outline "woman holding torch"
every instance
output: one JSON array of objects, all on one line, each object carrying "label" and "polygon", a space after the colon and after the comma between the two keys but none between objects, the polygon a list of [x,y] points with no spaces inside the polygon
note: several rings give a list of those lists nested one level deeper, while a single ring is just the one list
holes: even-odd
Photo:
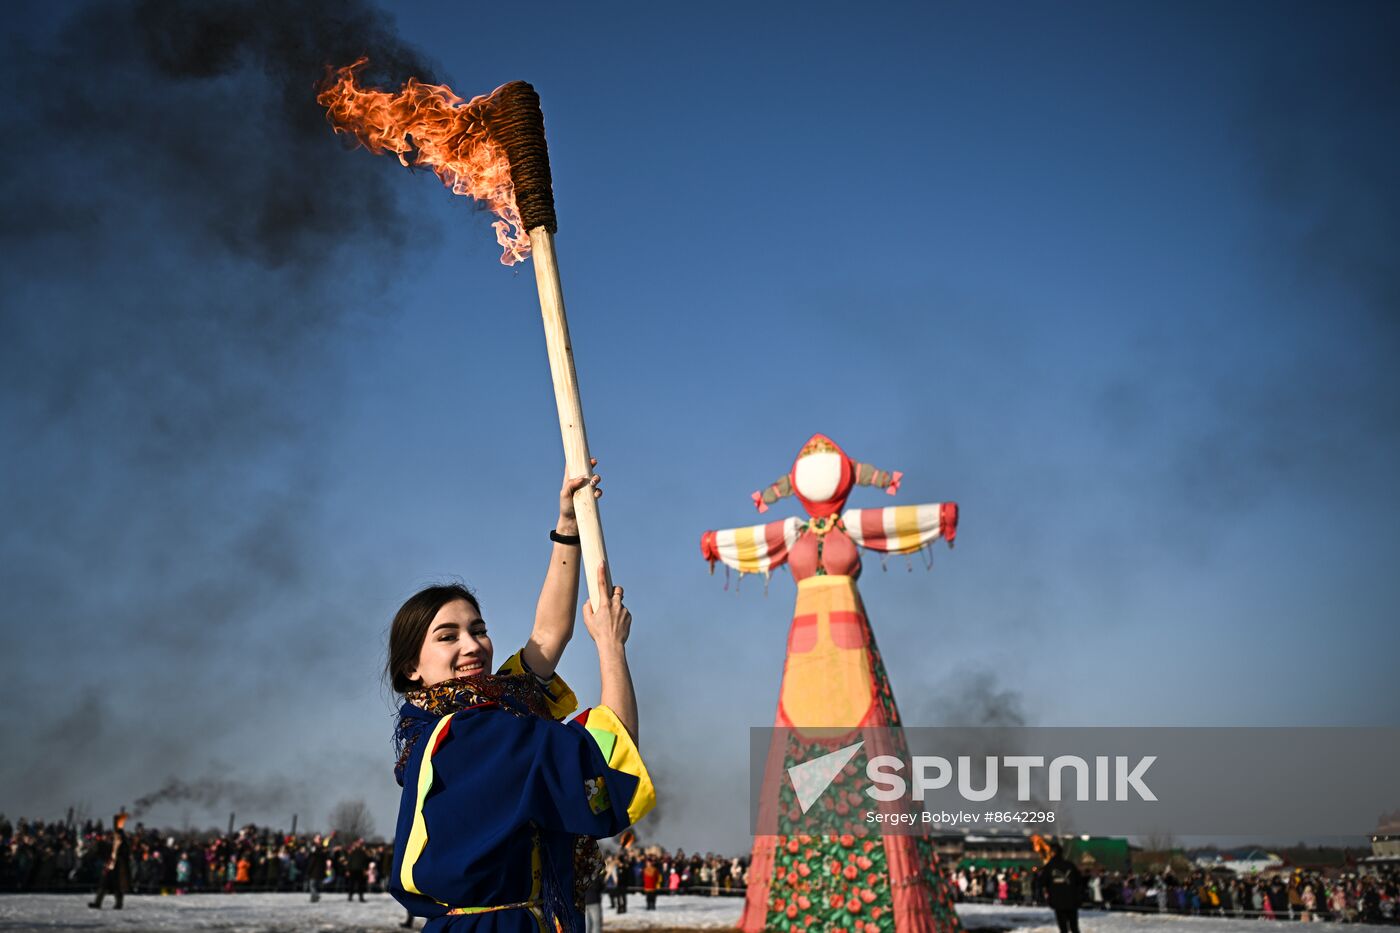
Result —
[{"label": "woman holding torch", "polygon": [[593,839],[614,835],[642,817],[655,804],[654,788],[637,749],[637,710],[625,648],[632,620],[619,586],[600,607],[585,603],[583,620],[599,651],[601,702],[567,723],[559,721],[576,707],[575,696],[554,670],[572,633],[579,583],[579,551],[573,499],[591,480],[581,477],[565,481],[549,570],[541,591],[534,627],[528,642],[493,672],[494,647],[476,597],[462,585],[430,586],[411,597],[397,613],[391,627],[387,675],[404,700],[395,736],[400,752],[395,774],[403,788],[388,889],[414,915],[428,917],[427,931],[514,933],[583,929],[582,908],[575,896],[602,867]]},{"label": "woman holding torch", "polygon": [[[429,587],[407,600],[392,623],[387,674],[404,700],[396,736],[401,751],[396,775],[404,788],[389,889],[415,915],[431,917],[427,930],[548,931],[582,927],[581,906],[574,900],[573,879],[602,869],[596,844],[575,846],[576,839],[614,835],[652,809],[655,791],[637,750],[637,710],[624,648],[631,622],[620,589],[609,585],[601,524],[592,497],[580,494],[576,516],[572,497],[590,482],[580,478],[565,483],[552,560],[529,641],[493,674],[493,648],[475,596],[462,586]],[[374,153],[393,153],[403,165],[431,169],[456,194],[475,198],[498,215],[494,226],[506,266],[532,256],[562,439],[569,473],[589,473],[588,446],[553,240],[557,229],[540,97],[527,82],[513,80],[489,95],[463,100],[448,87],[408,78],[397,93],[362,86],[357,78],[367,59],[330,71],[317,97],[336,133],[347,133]],[[601,702],[566,725],[558,722],[576,706],[572,692],[553,673],[572,631],[581,563],[587,564],[590,599],[583,616],[600,654]]]}]

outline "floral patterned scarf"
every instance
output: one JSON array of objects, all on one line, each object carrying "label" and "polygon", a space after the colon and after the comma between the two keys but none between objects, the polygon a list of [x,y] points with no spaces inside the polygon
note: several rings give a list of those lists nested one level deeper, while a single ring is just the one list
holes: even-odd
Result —
[{"label": "floral patterned scarf", "polygon": [[403,781],[403,771],[416,742],[427,734],[441,717],[464,710],[482,708],[499,708],[519,716],[550,718],[547,699],[533,674],[477,674],[449,680],[403,693],[405,704],[401,709],[394,735],[396,757],[395,776],[401,786]]}]

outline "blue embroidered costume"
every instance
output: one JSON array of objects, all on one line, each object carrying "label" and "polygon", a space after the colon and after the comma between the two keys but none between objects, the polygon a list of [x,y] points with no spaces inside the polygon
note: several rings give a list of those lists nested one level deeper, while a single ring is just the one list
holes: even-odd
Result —
[{"label": "blue embroidered costume", "polygon": [[396,735],[403,748],[396,774],[403,789],[388,889],[412,914],[430,918],[426,933],[552,933],[583,928],[582,915],[574,900],[576,839],[612,837],[638,820],[655,804],[655,791],[635,744],[610,709],[600,706],[587,710],[567,724],[559,721],[577,706],[575,696],[558,676],[541,682],[525,668],[518,651],[494,675],[460,678],[407,694]]}]

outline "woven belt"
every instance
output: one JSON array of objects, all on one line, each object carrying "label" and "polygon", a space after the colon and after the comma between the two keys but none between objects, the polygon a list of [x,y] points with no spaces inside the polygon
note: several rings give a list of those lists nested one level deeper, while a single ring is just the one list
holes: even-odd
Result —
[{"label": "woven belt", "polygon": [[478,907],[462,907],[452,908],[447,911],[447,916],[460,915],[474,915],[516,909],[528,910],[533,917],[540,933],[548,933],[548,928],[540,901],[534,900],[520,902],[508,904]]},{"label": "woven belt", "polygon": [[499,905],[475,907],[456,907],[447,911],[447,915],[471,915],[515,909],[526,909],[538,915],[542,909],[539,901],[523,901],[515,903]]}]

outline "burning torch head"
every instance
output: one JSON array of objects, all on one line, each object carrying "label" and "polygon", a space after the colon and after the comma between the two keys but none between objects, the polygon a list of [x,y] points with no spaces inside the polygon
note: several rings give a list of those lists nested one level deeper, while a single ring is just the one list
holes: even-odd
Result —
[{"label": "burning torch head", "polygon": [[539,96],[529,82],[515,81],[502,86],[492,96],[496,104],[486,117],[487,128],[491,135],[505,151],[508,159],[517,208],[526,231],[542,226],[552,233],[558,231],[552,192],[552,183]]},{"label": "burning torch head", "polygon": [[465,101],[444,85],[432,85],[410,78],[397,93],[360,86],[359,77],[367,62],[363,59],[330,72],[317,96],[336,132],[350,134],[373,153],[394,153],[403,165],[430,168],[455,194],[467,195],[483,203],[501,219],[492,224],[504,251],[501,262],[510,266],[531,253],[530,229],[543,228],[552,234],[557,228],[552,195],[552,184],[538,95],[528,83],[516,80],[487,95]]}]

